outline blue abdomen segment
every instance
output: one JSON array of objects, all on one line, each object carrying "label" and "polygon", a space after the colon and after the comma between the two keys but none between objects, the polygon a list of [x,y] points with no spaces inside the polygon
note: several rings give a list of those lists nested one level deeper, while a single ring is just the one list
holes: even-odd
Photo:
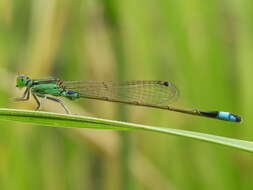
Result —
[{"label": "blue abdomen segment", "polygon": [[217,115],[217,118],[224,120],[238,122],[242,121],[240,120],[242,119],[238,116],[234,114],[227,112],[225,112],[219,111]]},{"label": "blue abdomen segment", "polygon": [[72,100],[79,98],[80,98],[80,94],[78,92],[70,90],[64,90],[61,95]]},{"label": "blue abdomen segment", "polygon": [[238,122],[242,121],[241,120],[241,117],[237,115],[233,114],[229,112],[217,111],[199,111],[200,115],[212,118],[215,118],[227,121]]},{"label": "blue abdomen segment", "polygon": [[76,92],[71,90],[67,90],[69,91],[66,91],[68,95],[73,95],[78,93]]}]

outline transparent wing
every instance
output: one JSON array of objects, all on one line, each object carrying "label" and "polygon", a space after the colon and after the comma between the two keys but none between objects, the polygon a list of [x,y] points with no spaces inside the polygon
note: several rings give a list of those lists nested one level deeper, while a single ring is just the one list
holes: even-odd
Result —
[{"label": "transparent wing", "polygon": [[136,104],[143,104],[156,106],[166,106],[170,102],[176,99],[179,93],[177,89],[171,82],[163,81],[137,81],[115,82],[104,82],[82,81],[66,81],[62,83],[62,84],[65,89],[72,90],[77,92],[81,94],[81,97],[88,98],[92,98],[104,100],[121,102],[125,103]]}]

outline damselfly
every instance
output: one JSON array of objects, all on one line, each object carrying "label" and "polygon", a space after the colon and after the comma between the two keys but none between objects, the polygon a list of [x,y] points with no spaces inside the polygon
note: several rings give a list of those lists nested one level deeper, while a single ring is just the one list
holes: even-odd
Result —
[{"label": "damselfly", "polygon": [[22,88],[26,88],[22,97],[13,99],[16,101],[25,101],[29,99],[31,93],[37,103],[37,111],[41,106],[41,102],[39,98],[42,98],[54,101],[60,103],[66,112],[70,113],[69,111],[62,101],[55,97],[65,97],[71,100],[82,98],[94,99],[108,101],[149,107],[163,109],[188,114],[201,116],[235,122],[240,122],[241,120],[240,116],[228,112],[218,111],[205,111],[197,109],[182,109],[167,105],[178,97],[178,90],[171,82],[163,81],[136,81],[114,82],[104,82],[82,81],[63,81],[57,78],[32,79],[25,75],[19,75],[16,80],[16,87]]}]

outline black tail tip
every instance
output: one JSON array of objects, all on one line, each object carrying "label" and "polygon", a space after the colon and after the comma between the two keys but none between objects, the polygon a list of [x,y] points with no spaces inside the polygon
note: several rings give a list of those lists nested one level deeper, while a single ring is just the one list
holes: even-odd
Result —
[{"label": "black tail tip", "polygon": [[242,122],[242,118],[239,116],[234,114],[230,114],[234,116],[235,120],[235,122]]}]

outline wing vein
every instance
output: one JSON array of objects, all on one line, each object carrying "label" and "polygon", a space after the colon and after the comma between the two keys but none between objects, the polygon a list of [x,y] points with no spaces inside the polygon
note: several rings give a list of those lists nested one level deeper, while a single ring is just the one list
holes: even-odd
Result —
[{"label": "wing vein", "polygon": [[133,104],[133,103],[150,105],[154,105],[165,106],[169,103],[173,101],[178,97],[179,93],[178,89],[176,87],[173,83],[165,81],[136,81],[114,82],[105,82],[83,81],[64,81],[63,85],[65,89],[77,91],[82,97],[87,98],[92,98],[111,101],[116,101],[125,103],[129,103]]}]

